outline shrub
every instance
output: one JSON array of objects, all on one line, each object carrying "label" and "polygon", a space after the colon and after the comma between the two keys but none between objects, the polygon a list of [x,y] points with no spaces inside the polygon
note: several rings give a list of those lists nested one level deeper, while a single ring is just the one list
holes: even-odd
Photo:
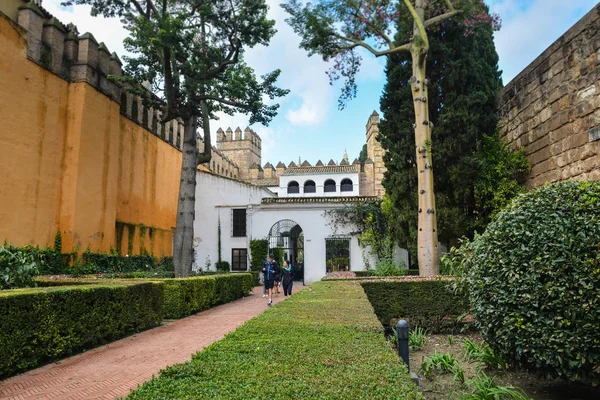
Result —
[{"label": "shrub", "polygon": [[373,306],[377,315],[384,326],[389,327],[394,319],[406,319],[412,328],[421,327],[431,333],[436,333],[456,330],[465,326],[459,321],[460,317],[467,313],[468,308],[464,298],[458,296],[449,288],[447,280],[418,280],[406,276],[405,280],[383,280],[359,281]]},{"label": "shrub", "polygon": [[454,380],[464,384],[464,371],[455,356],[449,353],[438,353],[434,350],[434,354],[427,357],[422,364],[421,369],[423,372],[424,376],[431,379],[435,372],[450,373],[454,375]]},{"label": "shrub", "polygon": [[163,294],[161,284],[149,282],[135,285],[93,285],[83,286],[21,289],[0,292],[0,378],[7,377],[16,373],[68,355],[82,349],[92,347],[127,335],[132,333],[159,325],[162,319]]},{"label": "shrub", "polygon": [[510,206],[499,213],[483,234],[468,245],[470,256],[464,260],[464,283],[468,285],[473,314],[483,337],[497,355],[517,366],[573,381],[579,380],[600,383],[600,325],[598,321],[600,310],[598,295],[600,291],[600,182],[562,182],[543,187],[518,197]]},{"label": "shrub", "polygon": [[261,271],[263,262],[267,259],[268,253],[268,243],[269,243],[267,239],[254,239],[250,241],[251,263],[251,271]]},{"label": "shrub", "polygon": [[168,398],[187,399],[286,399],[290,398],[395,399],[423,399],[409,378],[406,367],[385,340],[382,330],[360,286],[353,282],[316,282],[310,290],[301,291],[248,322],[226,337],[193,356],[191,362],[167,367],[158,377],[148,381],[127,397],[132,400]]},{"label": "shrub", "polygon": [[0,246],[0,290],[28,287],[34,286],[33,276],[37,274],[39,270],[43,267],[43,260],[36,251],[32,251],[32,246],[15,247],[5,242],[3,246]]},{"label": "shrub", "polygon": [[254,286],[252,279],[252,275],[247,273],[235,273],[237,274],[217,275],[202,277],[198,277],[161,280],[164,284],[164,312],[165,318],[172,319],[180,318],[213,307],[213,306],[235,300],[248,295]]},{"label": "shrub", "polygon": [[375,270],[373,271],[376,276],[402,276],[407,274],[407,270],[406,266],[403,262],[397,263],[389,258],[385,258],[377,261]]},{"label": "shrub", "polygon": [[217,271],[222,273],[225,272],[230,272],[231,270],[231,268],[229,262],[225,261],[220,261],[215,263],[216,269]]}]

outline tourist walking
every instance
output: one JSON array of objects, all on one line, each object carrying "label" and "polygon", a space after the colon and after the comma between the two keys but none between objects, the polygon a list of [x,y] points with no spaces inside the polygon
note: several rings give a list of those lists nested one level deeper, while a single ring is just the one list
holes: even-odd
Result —
[{"label": "tourist walking", "polygon": [[273,289],[276,277],[280,274],[280,270],[279,266],[275,260],[273,254],[270,254],[267,261],[263,265],[262,271],[264,276],[265,288],[267,292],[268,298],[268,306],[272,306],[272,299]]},{"label": "tourist walking", "polygon": [[292,267],[288,260],[285,260],[284,263],[282,270],[282,282],[284,294],[284,297],[288,297],[287,296],[292,294],[293,278]]}]

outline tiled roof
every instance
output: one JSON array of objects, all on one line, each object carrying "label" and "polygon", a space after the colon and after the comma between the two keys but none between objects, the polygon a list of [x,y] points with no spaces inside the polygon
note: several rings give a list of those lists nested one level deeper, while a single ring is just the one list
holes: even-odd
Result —
[{"label": "tiled roof", "polygon": [[331,166],[327,166],[300,167],[291,167],[286,170],[282,175],[300,175],[323,174],[348,173],[358,172],[358,165],[349,165]]},{"label": "tiled roof", "polygon": [[325,197],[292,197],[270,198],[262,198],[262,204],[296,204],[313,203],[311,204],[330,203],[343,204],[360,202],[361,203],[373,201],[379,198],[375,196],[352,196],[334,197],[329,196]]},{"label": "tiled roof", "polygon": [[279,178],[263,178],[259,179],[253,179],[247,180],[247,182],[253,185],[263,187],[279,186]]}]

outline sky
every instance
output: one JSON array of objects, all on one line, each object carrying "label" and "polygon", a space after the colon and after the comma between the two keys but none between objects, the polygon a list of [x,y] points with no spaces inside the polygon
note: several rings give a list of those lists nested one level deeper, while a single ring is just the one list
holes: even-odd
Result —
[{"label": "sky", "polygon": [[[358,95],[342,111],[337,108],[340,85],[330,86],[326,72],[330,66],[317,56],[308,57],[307,53],[298,47],[300,39],[285,22],[286,14],[279,5],[284,0],[265,0],[270,7],[269,17],[275,20],[277,32],[268,47],[260,46],[246,50],[245,61],[254,68],[259,75],[277,69],[282,71],[278,83],[280,87],[290,89],[291,93],[279,101],[280,105],[279,113],[267,127],[257,124],[250,127],[262,137],[262,161],[274,163],[307,160],[314,165],[319,159],[326,163],[331,159],[340,162],[346,150],[351,161],[357,157],[365,141],[365,126],[369,116],[374,110],[380,113],[379,102],[385,82],[385,60],[363,53],[363,64],[357,77]],[[502,28],[493,36],[499,56],[499,66],[505,84],[509,82],[549,46],[596,5],[596,0],[485,0],[491,11],[499,14],[502,20]],[[43,6],[63,23],[71,22],[78,26],[80,33],[90,31],[99,42],[104,42],[111,52],[115,51],[120,56],[125,54],[122,43],[126,33],[118,19],[108,19],[90,16],[90,8],[85,6],[60,7],[61,0],[43,0]],[[211,121],[211,131],[216,144],[216,129],[230,127],[234,130],[239,126],[243,130],[248,124],[248,117],[244,115],[222,115],[219,120]]]}]

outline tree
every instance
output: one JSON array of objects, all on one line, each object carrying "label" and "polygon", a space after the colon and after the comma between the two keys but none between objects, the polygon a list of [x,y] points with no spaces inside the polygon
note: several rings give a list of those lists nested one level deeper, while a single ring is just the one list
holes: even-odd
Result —
[{"label": "tree", "polygon": [[[453,20],[446,20],[430,33],[429,39],[431,56],[426,60],[429,79],[429,119],[436,125],[433,134],[435,145],[432,150],[433,163],[436,167],[435,181],[439,240],[450,248],[462,236],[472,237],[474,230],[482,231],[495,211],[504,204],[504,200],[494,201],[492,196],[502,193],[512,198],[521,188],[513,175],[528,169],[524,154],[509,152],[495,133],[498,122],[495,99],[501,84],[497,53],[494,46],[491,27],[484,25],[469,28]],[[388,80],[380,103],[384,118],[380,125],[380,140],[386,152],[385,161],[387,169],[384,185],[394,204],[398,241],[414,256],[416,252],[417,212],[417,173],[414,161],[415,148],[410,121],[414,120],[409,80],[412,73],[409,55],[396,54],[389,57],[386,69]],[[412,34],[406,27],[407,13],[400,14],[395,42],[402,43]],[[472,34],[464,35],[470,29]]]},{"label": "tree", "polygon": [[[414,111],[415,160],[418,173],[418,247],[417,256],[421,275],[434,275],[439,273],[439,259],[435,199],[433,184],[431,130],[428,105],[428,81],[426,77],[426,61],[430,48],[428,32],[450,18],[460,17],[466,27],[474,27],[482,23],[497,26],[498,18],[489,15],[482,0],[466,0],[456,1],[456,6],[449,0],[320,0],[316,5],[308,4],[303,6],[298,0],[289,0],[283,7],[290,15],[288,22],[302,38],[301,46],[313,54],[320,54],[326,61],[334,58],[334,64],[328,75],[332,81],[341,78],[345,79],[339,104],[342,108],[356,93],[355,77],[360,65],[361,58],[357,53],[357,48],[362,48],[377,57],[406,53],[410,55],[412,74],[409,79]],[[412,28],[412,34],[405,43],[397,45],[390,37],[392,24],[399,18],[402,9],[410,14],[411,20],[406,29]]]},{"label": "tree", "polygon": [[[120,16],[129,35],[125,40],[126,49],[134,55],[127,58],[126,77],[118,79],[133,84],[129,90],[146,97],[147,102],[162,110],[162,123],[180,117],[184,122],[184,134],[182,150],[182,165],[173,253],[176,276],[187,276],[193,264],[193,229],[197,167],[211,160],[210,119],[215,118],[215,112],[250,114],[250,123],[267,123],[277,114],[278,104],[265,104],[264,98],[275,99],[289,92],[274,86],[280,72],[276,70],[257,79],[254,70],[243,62],[243,50],[259,44],[266,45],[275,32],[274,21],[267,18],[268,8],[264,0],[69,0],[62,4],[90,4],[92,15],[102,14],[106,17]],[[204,151],[199,151],[197,129],[199,125],[203,129]],[[149,82],[155,95],[151,96],[139,85],[143,82]]]}]

